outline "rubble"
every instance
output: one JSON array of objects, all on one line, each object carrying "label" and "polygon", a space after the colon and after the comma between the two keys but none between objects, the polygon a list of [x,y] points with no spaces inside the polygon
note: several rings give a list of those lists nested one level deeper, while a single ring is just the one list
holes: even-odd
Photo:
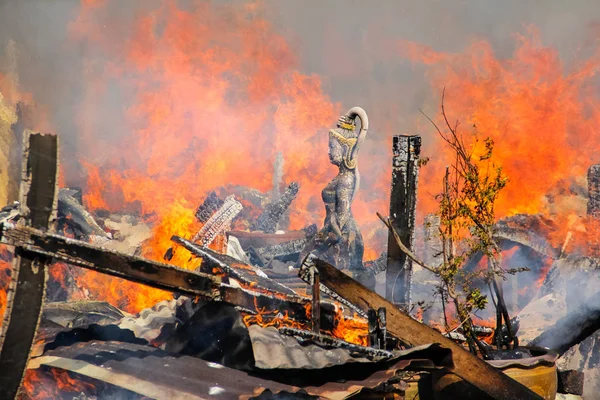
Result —
[{"label": "rubble", "polygon": [[251,262],[255,265],[264,267],[274,260],[285,262],[295,262],[306,245],[315,234],[317,229],[315,223],[303,231],[306,232],[306,236],[300,238],[279,243],[262,247],[256,247],[248,246],[247,252]]},{"label": "rubble", "polygon": [[46,303],[43,308],[41,325],[49,322],[65,328],[75,328],[88,326],[92,324],[106,325],[116,323],[122,320],[127,314],[106,302],[100,301],[71,301],[67,302],[62,302]]},{"label": "rubble", "polygon": [[[53,233],[40,224],[33,226],[13,224],[21,206],[4,210],[6,217],[0,226],[0,241],[18,247],[25,261],[36,259],[62,261],[77,269],[86,268],[172,292],[175,296],[133,316],[102,302],[54,303],[42,307],[40,331],[42,342],[35,344],[30,367],[56,368],[127,389],[139,395],[160,398],[193,398],[201,393],[239,393],[240,385],[207,388],[201,374],[223,369],[228,379],[235,375],[257,394],[256,389],[295,393],[301,388],[312,395],[335,399],[334,392],[344,399],[368,389],[380,394],[393,387],[398,394],[411,388],[405,375],[397,373],[412,365],[418,371],[447,369],[497,398],[537,398],[528,390],[509,379],[447,338],[401,312],[394,306],[333,267],[316,259],[310,280],[304,267],[301,276],[312,285],[312,297],[300,294],[296,286],[298,271],[289,268],[305,244],[316,232],[316,225],[298,231],[275,233],[278,223],[299,188],[291,184],[285,194],[270,198],[236,187],[246,198],[237,200],[232,193],[221,203],[222,191],[211,193],[196,211],[196,217],[205,224],[192,241],[175,235],[171,240],[202,261],[198,271],[190,271],[138,257],[141,242],[149,237],[150,228],[137,217],[109,213],[97,218],[81,205],[81,191],[67,188],[58,192],[58,212],[62,233],[69,233],[74,239]],[[384,252],[379,258],[363,264],[371,272],[382,272],[390,255]],[[207,248],[216,236],[227,234],[227,255]],[[256,232],[228,231],[235,218],[260,231]],[[365,341],[344,335],[359,332]],[[194,391],[181,382],[185,379],[195,385]],[[41,210],[51,216],[54,207],[46,207]],[[566,299],[574,293],[566,288]],[[242,209],[252,212],[240,217]],[[413,347],[400,352],[401,346]],[[250,208],[244,206],[253,197]]]},{"label": "rubble", "polygon": [[549,242],[547,238],[558,229],[553,221],[541,215],[518,214],[513,216],[501,219],[495,224],[495,238],[500,242],[504,240],[514,242],[530,248],[541,254],[554,259],[558,258],[561,249],[554,248]]},{"label": "rubble", "polygon": [[58,193],[58,230],[73,234],[71,236],[80,239],[85,239],[86,237],[95,236],[110,238],[110,235],[101,228],[90,213],[83,207],[81,195],[81,190],[66,188],[61,188]]}]

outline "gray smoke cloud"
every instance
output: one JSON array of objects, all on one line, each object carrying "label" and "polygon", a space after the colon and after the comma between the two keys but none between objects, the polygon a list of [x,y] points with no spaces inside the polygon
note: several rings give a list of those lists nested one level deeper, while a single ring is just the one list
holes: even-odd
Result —
[{"label": "gray smoke cloud", "polygon": [[[456,52],[465,49],[473,40],[484,39],[490,42],[499,57],[509,56],[514,49],[516,33],[523,33],[526,26],[533,25],[539,29],[542,41],[556,48],[566,63],[571,62],[574,50],[583,47],[590,38],[590,30],[600,18],[600,9],[595,1],[565,2],[561,0],[537,1],[508,0],[500,2],[492,0],[421,1],[401,0],[355,1],[343,0],[266,0],[263,14],[287,40],[298,57],[301,72],[320,76],[325,83],[324,90],[345,109],[359,104],[368,111],[372,121],[371,134],[384,140],[367,140],[363,152],[373,158],[389,150],[380,148],[392,134],[417,132],[421,127],[415,124],[414,117],[419,108],[435,113],[439,100],[429,86],[424,75],[424,67],[412,65],[394,50],[396,40],[409,40],[428,45],[439,51]],[[78,131],[72,108],[81,99],[84,82],[81,78],[82,56],[94,50],[85,47],[69,45],[68,25],[77,15],[80,2],[73,0],[52,1],[32,0],[23,2],[5,0],[0,3],[0,44],[5,45],[10,38],[18,44],[18,73],[22,88],[32,93],[36,101],[48,108],[53,125],[61,135],[66,158],[76,155]],[[100,17],[116,21],[117,32],[109,32],[116,38],[126,39],[134,18],[160,2],[154,1],[115,2]],[[123,128],[118,120],[119,110],[128,95],[115,86],[112,101],[98,105],[97,122],[106,125],[106,136],[117,140]],[[239,0],[231,1],[219,0],[213,4],[246,4]],[[367,167],[362,174],[367,188],[371,168]],[[182,9],[196,2],[188,0],[176,2]],[[421,132],[427,145],[431,132]],[[6,63],[1,63],[0,72],[6,73]]]}]

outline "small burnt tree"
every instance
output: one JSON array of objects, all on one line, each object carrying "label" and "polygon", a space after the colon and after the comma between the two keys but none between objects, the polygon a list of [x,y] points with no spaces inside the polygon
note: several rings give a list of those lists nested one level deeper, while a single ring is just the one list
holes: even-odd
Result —
[{"label": "small burnt tree", "polygon": [[[476,280],[482,279],[488,284],[497,313],[494,341],[498,349],[518,346],[518,341],[513,331],[504,298],[502,283],[505,273],[515,273],[520,270],[504,270],[501,266],[502,262],[501,251],[494,237],[495,215],[495,204],[500,193],[508,181],[500,166],[495,165],[492,160],[494,141],[490,138],[480,139],[475,127],[471,138],[467,142],[459,131],[459,122],[451,124],[444,107],[444,92],[442,92],[441,115],[444,123],[443,128],[424,114],[434,127],[441,138],[447,145],[453,156],[453,163],[447,167],[442,182],[442,192],[436,196],[439,206],[437,212],[440,218],[439,233],[442,245],[441,253],[442,263],[437,267],[430,266],[418,259],[401,241],[388,219],[379,216],[392,231],[398,245],[412,260],[437,276],[439,280],[439,290],[442,300],[446,330],[451,331],[462,328],[471,352],[476,353],[478,349],[486,357],[488,353],[485,345],[478,340],[473,330],[472,312],[486,308],[487,298],[474,284]],[[467,272],[464,267],[475,254],[483,254],[488,262],[488,268],[481,271]],[[457,327],[451,328],[448,323],[445,304],[450,300],[454,305],[459,322]]]}]

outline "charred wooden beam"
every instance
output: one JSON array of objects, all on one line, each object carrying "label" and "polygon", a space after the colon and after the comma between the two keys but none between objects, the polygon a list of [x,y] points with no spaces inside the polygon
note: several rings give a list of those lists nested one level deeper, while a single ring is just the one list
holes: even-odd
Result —
[{"label": "charred wooden beam", "polygon": [[226,198],[223,204],[215,214],[213,214],[196,235],[192,238],[191,242],[198,242],[200,245],[205,247],[211,244],[217,236],[228,228],[231,222],[242,209],[242,205],[237,201],[233,195]]},{"label": "charred wooden beam", "polygon": [[[49,258],[42,254],[34,254],[18,249],[11,271],[11,280],[7,295],[7,305],[0,335],[0,399],[15,399],[20,389],[41,315],[47,276],[46,267],[49,263]],[[58,140],[56,136],[25,132],[23,139],[24,147],[22,177],[20,192],[20,212],[24,223],[34,228],[22,227],[26,229],[53,229],[56,219],[58,156]]]},{"label": "charred wooden beam", "polygon": [[[0,242],[13,246],[18,246],[25,255],[32,257],[46,257],[63,262],[160,289],[195,296],[199,296],[206,300],[224,301],[253,314],[262,309],[276,311],[310,327],[311,317],[306,313],[311,300],[296,295],[278,292],[266,293],[251,289],[244,289],[223,284],[218,277],[187,270],[106,249],[57,235],[45,233],[33,228],[3,223],[0,227]],[[321,307],[321,318],[332,321],[334,311]],[[21,315],[30,315],[28,310]]]},{"label": "charred wooden beam", "polygon": [[309,255],[304,261],[302,268],[305,275],[309,269],[316,268],[320,274],[321,282],[321,287],[333,292],[365,313],[370,309],[385,307],[387,314],[387,332],[410,346],[414,346],[437,343],[452,351],[452,359],[454,364],[453,373],[486,393],[491,397],[498,400],[521,399],[541,399],[541,397],[534,393],[526,387],[520,384],[433,329],[415,320],[397,308],[394,304],[378,295],[327,263]]},{"label": "charred wooden beam", "polygon": [[196,218],[202,223],[206,223],[215,212],[223,205],[224,201],[217,196],[216,192],[212,191],[209,194],[203,202],[197,209],[195,213]]},{"label": "charred wooden beam", "polygon": [[379,348],[378,337],[377,311],[373,309],[369,309],[367,312],[368,328],[368,343],[369,347]]},{"label": "charred wooden beam", "polygon": [[[229,195],[225,200],[218,210],[209,218],[191,240],[191,242],[198,242],[200,246],[207,247],[216,239],[219,234],[223,233],[229,228],[232,221],[240,212],[243,208],[241,204],[237,201],[233,195]],[[174,254],[175,248],[171,247],[165,253],[163,259],[167,261],[171,260]]]},{"label": "charred wooden beam", "polygon": [[538,346],[555,350],[561,355],[574,346],[580,343],[600,329],[600,309],[598,305],[600,302],[600,292],[585,300],[580,307],[571,311],[564,317],[557,321],[556,324],[549,328],[533,340],[530,345]]},{"label": "charred wooden beam", "polygon": [[6,244],[20,248],[22,253],[44,256],[69,264],[97,271],[106,274],[126,279],[164,290],[175,291],[193,295],[198,295],[208,298],[213,298],[221,280],[216,277],[197,273],[172,266],[109,250],[80,241],[54,234],[46,233],[30,227],[18,226],[10,224],[1,224],[0,229],[0,242]]},{"label": "charred wooden beam", "polygon": [[318,272],[313,273],[312,292],[312,308],[311,306],[312,331],[318,333],[320,332],[320,281],[319,277]]},{"label": "charred wooden beam", "polygon": [[17,121],[11,125],[12,137],[13,135],[12,141],[15,145],[10,145],[6,147],[8,158],[8,173],[7,202],[17,201],[19,197],[21,173],[21,166],[23,162],[23,153],[21,147],[18,145],[23,143],[26,136],[26,126],[30,122],[33,111],[31,107],[20,101],[16,106]]},{"label": "charred wooden beam", "polygon": [[584,373],[574,370],[558,370],[558,393],[565,394],[571,394],[579,396],[583,395],[584,385]]},{"label": "charred wooden beam", "polygon": [[245,264],[238,260],[226,255],[220,254],[191,242],[178,236],[173,236],[171,240],[180,245],[197,257],[202,258],[201,270],[207,273],[211,272],[213,268],[218,268],[226,274],[242,283],[255,288],[280,293],[291,296],[297,296],[293,290],[269,278],[261,271],[254,267]]},{"label": "charred wooden beam", "polygon": [[[398,233],[402,241],[411,249],[413,243],[416,203],[416,194],[418,178],[418,165],[421,143],[421,137],[417,135],[399,135],[393,137],[392,179],[390,205],[390,216],[393,221],[393,227]],[[404,307],[409,307],[411,299],[412,262],[398,246],[390,231],[388,239],[388,261],[386,273],[386,297],[395,304]]]},{"label": "charred wooden beam", "polygon": [[255,223],[251,225],[250,230],[255,231],[262,231],[266,233],[275,233],[279,221],[293,201],[297,196],[299,189],[299,184],[296,182],[292,182],[281,196],[276,200],[266,205],[264,211],[258,218]]}]

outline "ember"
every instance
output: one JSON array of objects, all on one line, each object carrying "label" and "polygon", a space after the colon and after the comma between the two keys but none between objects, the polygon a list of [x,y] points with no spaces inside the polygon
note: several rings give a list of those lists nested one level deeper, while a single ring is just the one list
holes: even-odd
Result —
[{"label": "ember", "polygon": [[49,370],[41,369],[27,371],[25,376],[23,388],[24,388],[21,399],[33,400],[60,399],[69,396],[75,397],[82,393],[90,394],[95,392],[95,387],[90,383],[85,382],[78,378],[73,378],[69,372],[59,369],[50,368]]}]

